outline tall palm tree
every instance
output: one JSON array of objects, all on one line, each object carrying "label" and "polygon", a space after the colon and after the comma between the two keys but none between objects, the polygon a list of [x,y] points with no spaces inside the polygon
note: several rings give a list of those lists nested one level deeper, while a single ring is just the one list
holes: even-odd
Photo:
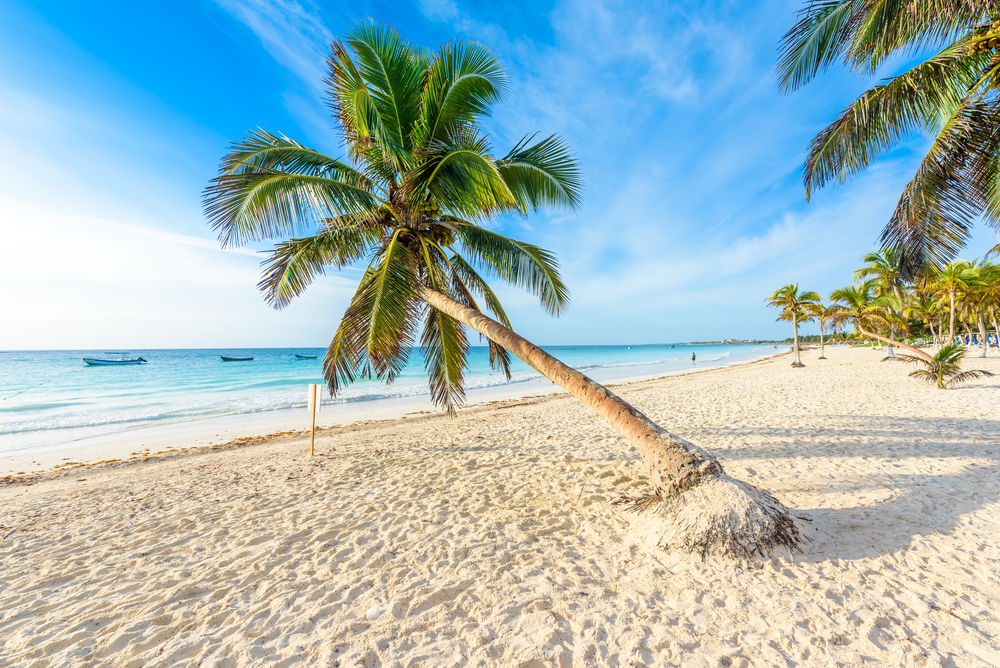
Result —
[{"label": "tall palm tree", "polygon": [[902,141],[920,133],[931,140],[930,150],[905,188],[881,236],[882,245],[896,250],[905,275],[913,275],[926,260],[938,265],[951,261],[967,241],[980,215],[990,227],[1000,228],[1000,146],[998,92],[1000,80],[1000,4],[995,0],[906,0],[825,0],[807,3],[781,43],[777,72],[780,86],[787,94],[801,87],[838,60],[861,76],[870,76],[886,65],[899,62],[895,57],[933,49],[934,54],[903,73],[891,77],[861,95],[810,142],[804,167],[806,197],[831,182],[843,183]]},{"label": "tall palm tree", "polygon": [[833,306],[824,305],[821,300],[807,305],[807,311],[813,320],[817,321],[819,326],[821,349],[821,353],[818,359],[825,359],[825,353],[824,332],[827,328],[836,330],[837,326],[831,319],[832,315],[838,311]]},{"label": "tall palm tree", "polygon": [[976,325],[979,333],[980,344],[982,349],[979,357],[986,357],[989,349],[989,339],[986,324],[986,320],[1000,293],[997,281],[997,273],[1000,268],[988,262],[971,264],[971,270],[974,276],[967,283],[966,293],[964,301],[969,317],[969,321]]},{"label": "tall palm tree", "polygon": [[862,335],[891,344],[909,351],[912,355],[928,362],[932,361],[931,356],[920,350],[877,333],[879,329],[888,328],[891,316],[887,311],[886,305],[887,297],[875,297],[875,279],[871,279],[835,290],[829,295],[834,311],[829,317],[831,322],[841,326],[849,323],[854,325],[856,330]]},{"label": "tall palm tree", "polygon": [[935,331],[933,323],[934,319],[937,314],[937,310],[932,300],[921,294],[915,293],[906,307],[906,313],[908,316],[922,321],[930,333],[933,341],[938,341],[938,335]]},{"label": "tall palm tree", "polygon": [[[876,293],[879,297],[884,294],[892,294],[899,306],[897,313],[899,318],[903,318],[904,293],[905,285],[902,274],[899,268],[899,253],[892,248],[885,248],[866,254],[861,260],[867,264],[853,273],[854,280],[859,281],[871,278],[876,280]],[[888,344],[886,357],[894,357],[892,344]],[[896,334],[894,328],[890,328],[890,338],[895,338]]]},{"label": "tall palm tree", "polygon": [[949,341],[955,341],[955,324],[957,312],[957,301],[961,293],[968,288],[968,283],[975,278],[975,274],[970,264],[964,261],[946,263],[935,274],[933,283],[942,299],[946,298],[949,305]]},{"label": "tall palm tree", "polygon": [[[359,286],[332,339],[323,363],[327,384],[333,396],[358,377],[374,377],[391,383],[403,368],[419,330],[433,401],[451,411],[462,403],[469,327],[488,338],[494,367],[507,372],[510,352],[582,401],[630,440],[649,468],[654,493],[641,506],[656,508],[665,521],[658,541],[676,548],[744,556],[780,545],[795,547],[801,540],[790,513],[769,494],[727,476],[716,458],[660,427],[611,392],[516,334],[484,275],[522,288],[539,298],[544,309],[557,316],[570,300],[552,253],[489,230],[481,224],[501,214],[525,214],[540,207],[575,207],[580,201],[581,178],[578,166],[565,144],[555,135],[537,142],[528,136],[502,157],[493,156],[488,138],[477,123],[504,95],[508,85],[502,66],[484,45],[453,41],[433,53],[409,44],[391,27],[364,21],[333,45],[328,64],[329,107],[341,126],[348,161],[339,160],[287,138],[258,130],[233,145],[205,195],[205,210],[224,247],[262,239],[278,239],[259,285],[269,302],[280,309],[325,271],[367,260]],[[484,315],[477,298],[494,317]]]},{"label": "tall palm tree", "polygon": [[801,363],[798,336],[798,322],[808,321],[814,318],[812,309],[822,300],[817,292],[800,292],[797,283],[778,288],[766,301],[768,306],[782,309],[776,321],[790,321],[793,325],[794,338],[792,367],[801,368],[805,366]]}]

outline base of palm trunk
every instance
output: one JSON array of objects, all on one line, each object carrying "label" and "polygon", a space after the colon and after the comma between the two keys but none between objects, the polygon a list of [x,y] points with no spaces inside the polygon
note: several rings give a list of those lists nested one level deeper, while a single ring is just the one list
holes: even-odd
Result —
[{"label": "base of palm trunk", "polygon": [[828,359],[824,356],[822,355],[817,358],[823,360]]},{"label": "base of palm trunk", "polygon": [[790,365],[794,368],[803,368],[806,366],[802,363],[797,361],[795,361]]},{"label": "base of palm trunk", "polygon": [[772,496],[746,483],[723,474],[710,476],[697,485],[666,501],[647,505],[645,512],[638,512],[633,523],[633,533],[646,545],[698,554],[703,557],[722,556],[743,559],[770,554],[775,548],[782,547],[797,551],[803,540],[790,511]]}]

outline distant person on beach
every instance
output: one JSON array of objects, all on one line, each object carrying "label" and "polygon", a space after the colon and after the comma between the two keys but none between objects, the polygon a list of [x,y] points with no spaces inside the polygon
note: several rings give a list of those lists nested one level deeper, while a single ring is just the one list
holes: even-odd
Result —
[{"label": "distant person on beach", "polygon": [[694,353],[692,353],[692,362],[695,362],[696,360],[696,354]]}]

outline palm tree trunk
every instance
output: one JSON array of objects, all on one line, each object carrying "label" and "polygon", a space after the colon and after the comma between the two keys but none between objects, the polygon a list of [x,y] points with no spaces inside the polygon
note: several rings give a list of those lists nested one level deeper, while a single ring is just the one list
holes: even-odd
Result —
[{"label": "palm tree trunk", "polygon": [[821,354],[818,359],[825,359],[825,348],[823,332],[823,327],[821,323],[819,330],[820,331],[821,347]]},{"label": "palm tree trunk", "polygon": [[798,331],[797,314],[792,312],[794,336],[794,358],[791,366],[796,367],[804,367],[800,359],[800,354],[798,336]]},{"label": "palm tree trunk", "polygon": [[1000,328],[998,325],[996,318],[995,311],[993,305],[990,308],[990,315],[992,323],[994,326],[994,336],[997,337],[998,348],[1000,348]]},{"label": "palm tree trunk", "polygon": [[901,342],[880,336],[874,333],[868,331],[858,326],[859,331],[863,334],[888,344],[897,346],[909,352],[915,356],[929,363],[933,361],[933,358],[925,352]]},{"label": "palm tree trunk", "polygon": [[951,288],[949,291],[950,307],[949,330],[950,342],[955,341],[955,289]]},{"label": "palm tree trunk", "polygon": [[[568,366],[493,319],[436,291],[420,286],[417,290],[418,297],[434,308],[470,327],[506,349],[592,409],[631,442],[647,465],[655,492],[667,517],[678,522],[660,531],[656,542],[695,551],[743,556],[778,545],[796,548],[801,540],[790,513],[768,494],[727,476],[718,460],[696,446],[666,431],[632,406],[580,372]],[[695,487],[705,492],[697,495],[684,493]],[[713,497],[720,508],[712,507],[708,500]],[[719,484],[726,485],[724,493]]]},{"label": "palm tree trunk", "polygon": [[988,346],[988,340],[986,336],[986,329],[983,314],[980,312],[978,316],[978,325],[981,344],[983,348],[980,357],[984,358],[987,356]]}]

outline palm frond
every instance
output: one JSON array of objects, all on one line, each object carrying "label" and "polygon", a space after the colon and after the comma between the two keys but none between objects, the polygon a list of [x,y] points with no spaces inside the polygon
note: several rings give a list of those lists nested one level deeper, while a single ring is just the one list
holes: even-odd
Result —
[{"label": "palm frond", "polygon": [[809,145],[803,175],[807,200],[811,197],[812,191],[833,182],[844,183],[900,141],[919,132],[938,133],[942,125],[942,119],[952,118],[962,107],[965,94],[978,78],[981,67],[990,59],[987,54],[970,58],[963,43],[955,43],[933,57],[863,94],[830,125],[817,135]]},{"label": "palm frond", "polygon": [[784,92],[790,92],[809,82],[819,73],[839,60],[862,75],[870,75],[888,59],[898,54],[913,55],[932,49],[939,49],[962,38],[977,29],[982,29],[1000,10],[996,1],[963,0],[813,0],[799,11],[796,22],[780,42],[777,72],[779,85]]},{"label": "palm frond", "polygon": [[454,125],[467,123],[489,115],[492,105],[502,100],[508,88],[507,78],[501,63],[487,47],[476,42],[451,42],[442,46],[429,66],[426,85],[423,91],[416,143],[423,144],[432,141],[447,141],[447,129]]},{"label": "palm frond", "polygon": [[973,380],[989,377],[992,377],[996,374],[983,370],[970,370],[952,375],[948,378],[946,385],[950,386],[955,384],[959,384]]},{"label": "palm frond", "polygon": [[369,313],[364,304],[364,297],[371,283],[374,273],[369,267],[363,276],[355,293],[328,347],[323,364],[324,376],[331,396],[336,396],[347,386],[362,374],[367,329],[369,324]]},{"label": "palm frond", "polygon": [[383,125],[394,142],[406,150],[412,150],[412,133],[420,112],[421,91],[426,77],[427,61],[425,53],[410,46],[393,27],[373,21],[365,21],[356,25],[348,34],[345,41],[354,50],[357,60],[357,70],[361,78],[367,85],[371,98]]},{"label": "palm frond", "polygon": [[1000,8],[994,0],[870,0],[864,3],[844,59],[846,64],[862,75],[869,75],[890,58],[897,55],[912,56],[930,49],[940,48],[961,38],[990,20]]},{"label": "palm frond", "polygon": [[784,36],[779,47],[779,57],[777,70],[779,86],[786,93],[793,91],[809,82],[819,73],[835,62],[850,43],[850,30],[856,22],[858,10],[865,4],[864,0],[828,0],[810,2],[798,13],[796,23]]},{"label": "palm frond", "polygon": [[428,305],[421,342],[422,351],[425,358],[425,367],[429,375],[429,385],[433,402],[452,413],[464,403],[463,377],[469,346],[463,325],[446,314]]},{"label": "palm frond", "polygon": [[938,385],[939,383],[937,375],[930,370],[922,369],[917,369],[908,374],[909,377],[921,380],[931,384]]},{"label": "palm frond", "polygon": [[[459,296],[456,300],[480,311],[470,291],[475,291],[482,296],[488,308],[497,320],[507,328],[512,329],[510,322],[498,298],[489,286],[461,256],[456,253],[451,256],[450,264],[453,271],[452,284],[453,293]],[[512,377],[510,367],[512,359],[508,350],[488,339],[490,366],[496,371],[503,372],[508,382]]]},{"label": "palm frond", "polygon": [[558,263],[553,254],[536,246],[508,238],[486,229],[464,221],[452,220],[456,226],[456,237],[462,245],[472,262],[486,269],[501,280],[526,290],[538,298],[547,312],[553,315],[559,315],[569,304],[569,292],[559,276]]},{"label": "palm frond", "polygon": [[980,188],[970,180],[969,170],[981,124],[977,122],[980,105],[971,100],[965,100],[948,120],[940,131],[914,177],[906,186],[894,211],[881,236],[881,243],[896,252],[901,274],[907,279],[917,274],[924,264],[942,265],[954,258],[970,237],[976,220],[985,206]]},{"label": "palm frond", "polygon": [[338,270],[364,257],[379,240],[378,229],[371,225],[359,224],[350,220],[333,219],[325,221],[325,228],[313,237],[294,238],[276,245],[263,265],[265,270],[258,286],[268,303],[278,309],[283,308],[310,285],[317,275],[325,274],[326,269]]},{"label": "palm frond", "polygon": [[366,358],[362,374],[392,383],[405,366],[413,340],[413,332],[420,305],[415,293],[415,288],[418,283],[413,258],[408,248],[400,239],[402,230],[397,230],[372,263],[371,279],[360,296],[359,311],[365,314],[366,328],[363,346]]},{"label": "palm frond", "polygon": [[578,163],[565,143],[555,134],[533,145],[527,145],[535,135],[524,137],[504,158],[497,161],[497,168],[508,189],[514,196],[523,212],[543,206],[555,206],[576,209],[581,202],[582,178]]},{"label": "palm frond", "polygon": [[430,140],[418,150],[416,157],[417,166],[406,176],[410,202],[417,205],[428,193],[446,210],[456,215],[474,218],[510,211],[521,211],[513,193],[507,187],[490,152],[490,147],[485,137],[471,124],[449,126],[444,140]]},{"label": "palm frond", "polygon": [[380,165],[381,169],[369,169],[369,173],[377,173],[386,181],[390,181],[409,164],[410,154],[397,135],[392,133],[382,118],[383,108],[378,105],[345,44],[337,40],[331,44],[331,54],[327,59],[328,76],[324,81],[328,87],[327,101],[330,109],[344,131],[344,142],[349,147],[352,159],[365,163],[370,168],[373,163]]},{"label": "palm frond", "polygon": [[232,150],[222,161],[219,174],[204,191],[204,211],[224,248],[256,240],[287,236],[312,226],[318,219],[355,215],[368,211],[379,203],[370,179],[348,165],[290,140],[261,131],[257,131],[232,146]]}]

